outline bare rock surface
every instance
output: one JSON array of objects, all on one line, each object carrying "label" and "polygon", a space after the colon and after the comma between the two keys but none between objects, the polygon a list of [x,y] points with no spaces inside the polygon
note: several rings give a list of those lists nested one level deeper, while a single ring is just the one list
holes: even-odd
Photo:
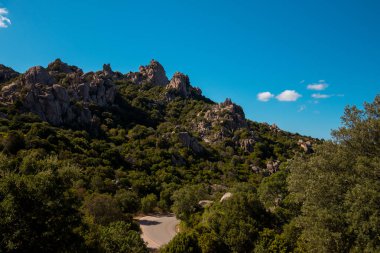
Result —
[{"label": "bare rock surface", "polygon": [[166,86],[169,82],[168,78],[167,78],[165,70],[161,64],[157,61],[153,59],[152,59],[148,65],[139,67],[139,72],[130,72],[125,75],[125,79],[133,83],[138,85],[144,83],[142,82],[148,83],[159,86]]},{"label": "bare rock surface", "polygon": [[303,149],[305,153],[311,153],[313,152],[312,143],[309,141],[305,141],[301,139],[298,141],[298,145]]},{"label": "bare rock surface", "polygon": [[178,135],[179,139],[183,145],[191,149],[196,153],[200,153],[203,152],[204,149],[197,139],[193,137],[187,132],[180,132]]},{"label": "bare rock surface", "polygon": [[238,105],[234,104],[230,99],[226,99],[223,103],[213,105],[206,111],[198,113],[197,118],[193,120],[194,130],[198,132],[201,138],[206,142],[213,142],[222,140],[226,137],[232,137],[235,131],[239,129],[247,127],[247,123],[243,109]]},{"label": "bare rock surface", "polygon": [[50,85],[52,85],[55,81],[53,77],[49,75],[49,73],[46,69],[41,66],[36,66],[31,68],[22,76],[22,85],[23,83],[26,88],[29,88],[35,84]]},{"label": "bare rock surface", "polygon": [[0,95],[0,102],[7,104],[15,103],[17,100],[21,101],[25,110],[30,111],[38,115],[41,119],[54,125],[73,124],[84,126],[91,124],[93,116],[89,108],[90,104],[102,107],[113,104],[116,96],[116,89],[114,84],[106,76],[114,74],[106,65],[103,75],[91,72],[84,75],[81,69],[74,66],[70,66],[58,59],[49,65],[47,69],[40,66],[32,67],[17,80],[6,86],[2,87]]},{"label": "bare rock surface", "polygon": [[183,74],[179,72],[176,72],[173,76],[170,82],[167,86],[167,89],[171,89],[177,91],[180,95],[184,97],[188,97],[190,94],[190,81],[188,76]]}]

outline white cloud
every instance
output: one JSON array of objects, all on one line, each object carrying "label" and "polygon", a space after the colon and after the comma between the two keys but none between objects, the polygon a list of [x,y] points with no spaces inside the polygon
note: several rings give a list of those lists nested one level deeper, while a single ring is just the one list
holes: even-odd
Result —
[{"label": "white cloud", "polygon": [[319,80],[318,83],[314,83],[307,85],[307,89],[312,90],[318,90],[318,91],[326,89],[328,86],[328,85],[325,80]]},{"label": "white cloud", "polygon": [[11,20],[5,16],[8,14],[8,10],[4,8],[0,8],[0,28],[6,28],[11,24]]},{"label": "white cloud", "polygon": [[323,99],[331,97],[332,95],[325,94],[315,93],[316,94],[312,94],[311,97],[317,99]]},{"label": "white cloud", "polygon": [[277,100],[281,101],[290,102],[295,101],[302,96],[302,95],[298,93],[294,90],[285,90],[277,96],[276,97]]},{"label": "white cloud", "polygon": [[262,92],[257,94],[257,98],[259,101],[266,102],[270,100],[270,99],[274,97],[274,95],[272,93],[268,92]]}]

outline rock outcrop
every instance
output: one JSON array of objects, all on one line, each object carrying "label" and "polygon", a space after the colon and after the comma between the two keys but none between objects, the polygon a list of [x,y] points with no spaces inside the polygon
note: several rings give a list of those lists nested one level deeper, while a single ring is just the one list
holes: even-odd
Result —
[{"label": "rock outcrop", "polygon": [[239,129],[247,127],[247,122],[245,118],[245,115],[241,107],[232,102],[230,99],[226,99],[225,102],[211,106],[211,108],[207,111],[198,113],[197,118],[193,120],[194,130],[199,133],[201,138],[206,142],[213,142],[222,140],[226,137],[233,137],[234,132]]},{"label": "rock outcrop", "polygon": [[278,171],[279,170],[280,162],[278,161],[269,161],[268,163],[267,161],[266,167],[269,173],[272,174]]},{"label": "rock outcrop", "polygon": [[0,98],[0,102],[5,103],[13,103],[18,100],[22,101],[22,105],[25,110],[30,111],[40,116],[41,119],[57,126],[67,124],[73,125],[88,126],[93,124],[93,115],[89,109],[89,105],[93,105],[102,107],[113,104],[116,96],[116,89],[114,84],[108,77],[114,73],[107,66],[101,75],[91,72],[83,75],[82,70],[76,67],[67,65],[58,59],[49,65],[47,69],[40,66],[31,68],[17,80],[1,89]]},{"label": "rock outcrop", "polygon": [[150,83],[154,85],[161,86],[166,86],[169,82],[168,77],[167,79],[166,73],[162,65],[157,61],[153,59],[154,60],[151,60],[150,64],[146,66],[140,66],[139,68],[139,72],[130,72],[126,75],[126,79],[133,83],[137,84],[141,84],[143,82]]},{"label": "rock outcrop", "polygon": [[170,82],[167,86],[167,89],[176,91],[178,94],[184,97],[186,97],[190,96],[190,90],[191,86],[190,85],[190,81],[188,76],[181,73],[180,72],[176,72],[173,76]]},{"label": "rock outcrop", "polygon": [[80,69],[74,66],[70,66],[59,59],[56,59],[56,60],[48,65],[47,70],[49,71],[50,75],[53,75],[57,73],[64,73],[68,74],[71,73],[76,72]]},{"label": "rock outcrop", "polygon": [[202,153],[204,150],[203,146],[199,143],[197,139],[193,137],[187,132],[181,132],[177,134],[180,141],[185,147],[189,148],[195,152],[196,153]]},{"label": "rock outcrop", "polygon": [[188,76],[180,72],[176,72],[173,76],[168,85],[166,86],[167,92],[166,96],[169,101],[173,99],[178,96],[180,96],[184,98],[194,98],[202,96],[202,92],[200,88],[194,87],[191,86],[190,81]]},{"label": "rock outcrop", "polygon": [[24,74],[23,75],[21,79],[21,83],[28,89],[35,84],[50,85],[52,85],[55,81],[54,79],[49,73],[46,69],[41,66],[36,66],[31,68]]},{"label": "rock outcrop", "polygon": [[231,198],[233,195],[231,192],[228,192],[226,193],[221,197],[220,202],[223,202]]},{"label": "rock outcrop", "polygon": [[305,141],[301,139],[298,141],[298,145],[304,150],[304,152],[308,153],[312,153],[313,151],[312,145],[310,141]]},{"label": "rock outcrop", "polygon": [[113,72],[111,67],[110,64],[104,64],[103,67],[103,75],[106,77],[112,77],[114,74],[114,72]]},{"label": "rock outcrop", "polygon": [[19,73],[10,68],[5,66],[1,64],[0,65],[0,84],[3,83],[5,83],[19,76]]},{"label": "rock outcrop", "polygon": [[238,141],[239,145],[244,151],[248,152],[252,152],[254,150],[254,146],[256,142],[256,140],[252,138],[248,138],[246,139],[242,139]]}]

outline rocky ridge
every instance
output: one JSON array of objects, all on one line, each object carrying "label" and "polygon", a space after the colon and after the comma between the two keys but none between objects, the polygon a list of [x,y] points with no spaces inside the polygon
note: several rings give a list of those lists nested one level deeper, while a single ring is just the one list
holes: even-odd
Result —
[{"label": "rocky ridge", "polygon": [[[239,129],[247,127],[247,123],[243,109],[237,105],[227,98],[224,102],[211,106],[207,111],[203,111],[198,113],[197,118],[193,121],[194,127],[199,133],[201,138],[206,142],[214,142],[222,139],[226,137],[232,137],[234,132]],[[247,146],[249,143],[255,141],[254,140],[250,141],[241,144]]]},{"label": "rocky ridge", "polygon": [[[145,83],[155,86],[163,87],[162,92],[165,93],[166,100],[157,103],[168,103],[174,99],[197,99],[201,97],[201,90],[192,86],[188,76],[180,72],[176,72],[169,82],[165,70],[159,62],[152,60],[147,66],[140,66],[139,72],[131,72],[124,74],[112,70],[110,64],[104,64],[102,71],[84,73],[82,69],[67,64],[58,59],[45,68],[41,66],[32,67],[21,75],[9,68],[0,65],[0,103],[7,105],[19,103],[23,111],[29,111],[36,114],[43,120],[55,126],[98,127],[99,120],[91,108],[97,107],[101,108],[118,107],[116,100],[118,94],[117,83],[127,83],[131,85],[141,85]],[[246,119],[243,109],[228,98],[224,102],[217,104],[210,102],[193,117],[188,119],[190,123],[188,129],[177,134],[179,141],[185,146],[197,153],[202,153],[204,149],[200,142],[211,143],[221,142],[226,139],[231,139],[236,145],[246,152],[253,152],[255,144],[260,141],[260,137],[250,130],[249,123]],[[311,151],[311,142],[298,143],[307,153]],[[273,134],[282,133],[276,125],[268,126],[268,128]],[[246,131],[244,136],[235,135],[240,131]]]},{"label": "rocky ridge", "polygon": [[[115,81],[126,81],[136,85],[147,83],[158,86],[166,87],[168,100],[173,99],[177,96],[186,97],[197,96],[201,96],[201,89],[191,87],[188,76],[177,71],[169,82],[164,69],[158,61],[152,60],[148,66],[139,66],[139,72],[130,72],[124,75],[119,72],[114,72],[111,68],[110,64],[103,64],[103,71],[85,73],[79,68],[75,66],[71,66],[57,59],[45,68],[41,66],[32,67],[18,78],[19,74],[11,69],[1,65],[0,68],[0,83],[6,83],[1,87],[0,102],[6,104],[11,104],[17,101],[22,101],[23,108],[38,115],[43,120],[57,126],[62,125],[74,125],[86,126],[94,124],[96,122],[89,108],[90,105],[102,107],[113,105],[117,94]],[[12,83],[7,82],[17,77]]]}]

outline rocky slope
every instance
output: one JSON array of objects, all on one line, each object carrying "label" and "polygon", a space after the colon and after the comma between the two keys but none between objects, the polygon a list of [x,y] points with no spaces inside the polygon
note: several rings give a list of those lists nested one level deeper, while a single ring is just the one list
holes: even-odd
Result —
[{"label": "rocky slope", "polygon": [[[261,164],[262,168],[273,172],[278,166],[275,160],[282,157],[274,151],[273,147],[284,141],[293,150],[311,152],[313,139],[291,134],[280,130],[276,125],[259,124],[246,119],[243,109],[227,98],[223,103],[217,104],[202,96],[201,90],[192,86],[188,76],[177,71],[169,81],[165,71],[159,62],[153,60],[146,66],[140,66],[139,71],[123,74],[112,70],[110,64],[105,64],[101,71],[84,73],[82,69],[75,66],[71,66],[57,59],[45,68],[41,66],[32,67],[22,74],[2,65],[0,67],[0,106],[14,106],[21,112],[29,112],[38,115],[40,119],[49,123],[54,126],[90,130],[96,133],[108,126],[114,128],[127,128],[139,124],[148,125],[156,127],[164,123],[170,126],[162,135],[163,141],[168,141],[175,132],[176,142],[189,149],[196,154],[203,154],[208,147],[223,146],[232,148],[237,152],[243,152],[249,154],[253,152],[264,153],[259,159],[269,159],[272,164]],[[175,164],[182,160],[176,158]],[[257,166],[252,165],[255,171],[257,171]],[[7,117],[6,113],[2,112],[3,117]]]}]

